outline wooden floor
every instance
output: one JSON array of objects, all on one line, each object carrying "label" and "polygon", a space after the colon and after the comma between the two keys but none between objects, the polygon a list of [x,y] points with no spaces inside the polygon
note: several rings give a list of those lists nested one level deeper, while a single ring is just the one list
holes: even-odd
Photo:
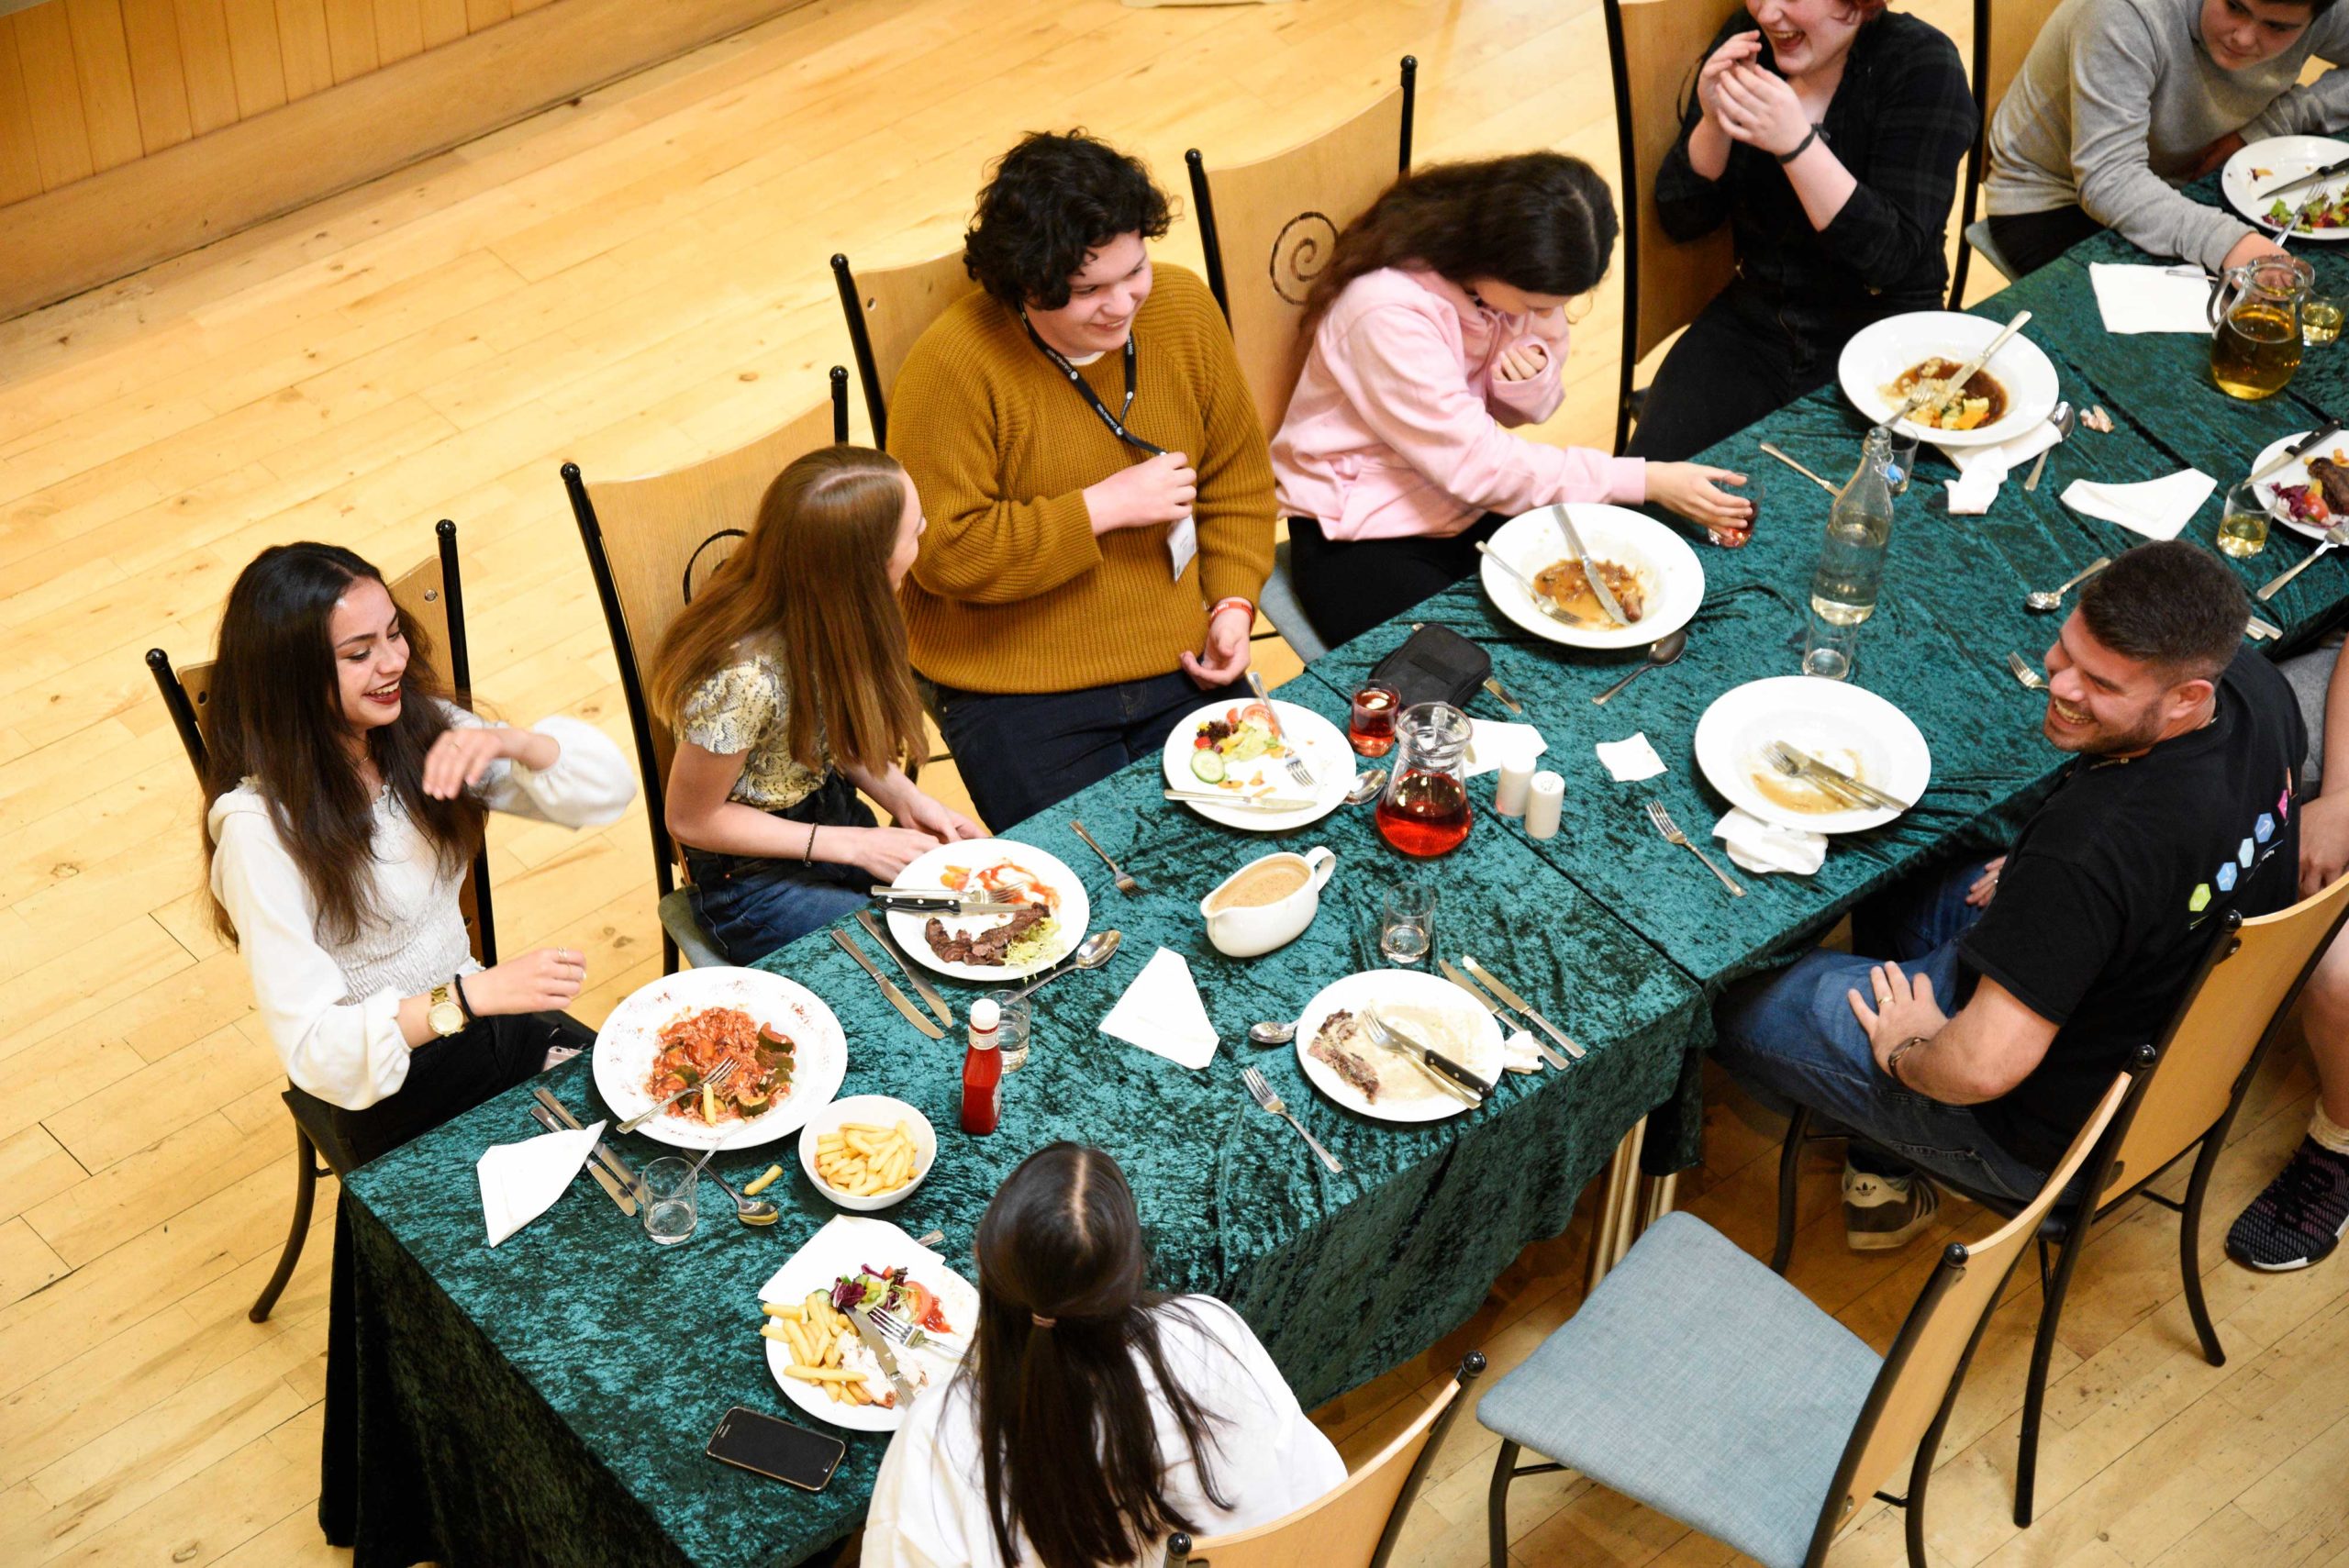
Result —
[{"label": "wooden floor", "polygon": [[[0,1562],[269,1565],[334,1561],[312,1524],[324,1333],[325,1222],[272,1322],[243,1316],[277,1252],[290,1202],[289,1132],[240,963],[206,928],[191,781],[139,655],[204,656],[231,575],[263,543],[324,536],[395,567],[425,554],[437,517],[462,527],[476,682],[511,717],[584,713],[627,742],[613,663],[554,472],[569,457],[597,475],[651,471],[736,444],[807,408],[845,347],[824,258],[889,265],[952,246],[985,160],[1022,130],[1081,123],[1145,155],[1174,187],[1186,145],[1240,161],[1316,132],[1374,98],[1406,50],[1419,56],[1421,159],[1557,145],[1614,167],[1602,26],[1591,0],[1345,0],[1209,9],[1127,10],[1107,0],[828,0],[412,170],[0,329]],[[2035,1529],[2016,1532],[2006,1513],[2032,1290],[2000,1310],[1950,1436],[1931,1512],[1938,1563],[2349,1565],[2349,1266],[2265,1278],[2217,1262],[2208,1284],[2232,1360],[2212,1370],[2193,1353],[2176,1280],[2176,1221],[2149,1208],[2100,1239],[2064,1327]],[[501,823],[493,836],[503,942],[586,945],[591,1020],[657,971],[658,945],[641,816],[592,834]],[[1353,1456],[1368,1451],[1462,1349],[1481,1344],[1504,1371],[1574,1309],[1580,1229],[1522,1257],[1477,1321],[1425,1359],[1321,1412]],[[1571,1475],[1520,1485],[1510,1531],[1520,1567],[1727,1562],[1717,1546]],[[1796,1282],[1875,1344],[1886,1342],[1930,1263],[1930,1247],[1865,1260],[1842,1249],[1828,1165],[1809,1180]],[[1409,1528],[1402,1568],[1465,1568],[1482,1559],[1488,1438],[1463,1420]],[[1757,1251],[1770,1221],[1769,1133],[1721,1095],[1687,1205]],[[2205,1251],[2299,1134],[2310,1095],[2304,1058],[2271,1070],[2213,1190]],[[1550,435],[1603,444],[1609,434],[1616,311],[1610,295],[1577,336],[1571,396]],[[1837,1552],[1838,1562],[1896,1562],[1899,1521],[1879,1508]],[[1965,8],[1939,0],[1920,9],[1956,31]],[[1164,251],[1197,257],[1187,223]]]}]

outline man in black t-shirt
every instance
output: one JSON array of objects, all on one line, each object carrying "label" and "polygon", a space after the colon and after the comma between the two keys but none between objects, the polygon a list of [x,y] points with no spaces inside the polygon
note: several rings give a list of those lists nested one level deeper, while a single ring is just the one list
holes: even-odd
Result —
[{"label": "man in black t-shirt", "polygon": [[1807,1105],[1856,1133],[1844,1179],[1847,1237],[1857,1249],[1899,1246],[1931,1221],[1938,1198],[1910,1167],[2022,1199],[2037,1190],[2134,1046],[2157,1039],[2225,910],[2265,915],[2292,903],[2297,874],[2297,784],[2307,737],[2288,684],[2266,661],[2241,645],[2249,605],[2233,573],[2197,546],[2176,541],[2136,547],[2089,584],[2045,658],[2051,684],[2042,732],[2077,759],[2002,859],[1895,895],[1883,909],[1887,961],[1820,951],[1724,999],[1719,1021],[1723,1064],[1767,1103]]}]

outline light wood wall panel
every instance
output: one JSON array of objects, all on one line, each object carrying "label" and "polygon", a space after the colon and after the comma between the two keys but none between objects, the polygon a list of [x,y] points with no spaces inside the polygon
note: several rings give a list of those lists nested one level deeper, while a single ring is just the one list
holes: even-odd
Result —
[{"label": "light wood wall panel", "polygon": [[281,106],[288,98],[286,73],[281,47],[277,9],[273,0],[225,0],[223,7],[240,119]]},{"label": "light wood wall panel", "polygon": [[274,8],[278,26],[287,102],[297,101],[333,84],[331,56],[324,0],[275,0]]},{"label": "light wood wall panel", "polygon": [[38,195],[44,186],[35,149],[33,123],[25,92],[13,16],[0,16],[0,206]]},{"label": "light wood wall panel", "polygon": [[172,0],[121,0],[121,16],[128,46],[133,84],[145,152],[153,153],[188,139],[193,133],[177,24]]},{"label": "light wood wall panel", "polygon": [[175,0],[182,55],[185,69],[191,117],[197,136],[236,123],[240,117],[231,55],[222,0]]},{"label": "light wood wall panel", "polygon": [[61,0],[17,13],[14,18],[38,163],[45,191],[88,178],[95,170],[74,65],[70,24]]},{"label": "light wood wall panel", "polygon": [[118,0],[64,0],[95,169],[103,170],[133,161],[145,153]]}]

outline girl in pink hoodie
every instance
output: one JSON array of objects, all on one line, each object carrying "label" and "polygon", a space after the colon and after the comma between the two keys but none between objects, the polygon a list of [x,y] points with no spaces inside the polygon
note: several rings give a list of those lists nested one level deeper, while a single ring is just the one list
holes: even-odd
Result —
[{"label": "girl in pink hoodie", "polygon": [[1342,234],[1310,294],[1303,327],[1312,345],[1272,452],[1279,504],[1289,518],[1294,588],[1317,631],[1334,647],[1463,578],[1475,566],[1475,547],[1510,516],[1556,502],[1657,502],[1704,525],[1717,543],[1742,543],[1753,508],[1713,482],[1743,484],[1743,476],[1689,463],[1655,463],[1526,439],[1503,428],[1546,420],[1561,404],[1567,302],[1597,287],[1619,232],[1614,203],[1602,179],[1580,159],[1542,152],[1424,169],[1399,181]]}]

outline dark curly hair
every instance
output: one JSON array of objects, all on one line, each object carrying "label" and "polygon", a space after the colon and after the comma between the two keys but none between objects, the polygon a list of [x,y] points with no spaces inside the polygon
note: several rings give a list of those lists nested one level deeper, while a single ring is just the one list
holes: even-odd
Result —
[{"label": "dark curly hair", "polygon": [[2251,604],[2238,577],[2213,555],[2184,539],[2138,545],[2121,555],[2081,590],[2077,616],[2099,643],[2128,659],[2151,664],[2181,679],[2213,679],[2228,666],[2240,646]]},{"label": "dark curly hair", "polygon": [[1485,161],[1432,165],[1399,179],[1341,234],[1328,266],[1311,284],[1302,330],[1308,331],[1353,279],[1388,266],[1421,265],[1457,284],[1484,275],[1531,293],[1575,297],[1595,287],[1607,272],[1620,224],[1607,183],[1587,162],[1567,155],[1542,150]]},{"label": "dark curly hair", "polygon": [[978,198],[976,214],[965,238],[964,261],[968,274],[991,295],[1015,308],[1061,309],[1070,299],[1069,278],[1083,268],[1086,256],[1122,234],[1139,233],[1145,241],[1163,238],[1171,224],[1171,206],[1142,164],[1077,128],[1065,134],[1030,133],[1003,157]]}]

